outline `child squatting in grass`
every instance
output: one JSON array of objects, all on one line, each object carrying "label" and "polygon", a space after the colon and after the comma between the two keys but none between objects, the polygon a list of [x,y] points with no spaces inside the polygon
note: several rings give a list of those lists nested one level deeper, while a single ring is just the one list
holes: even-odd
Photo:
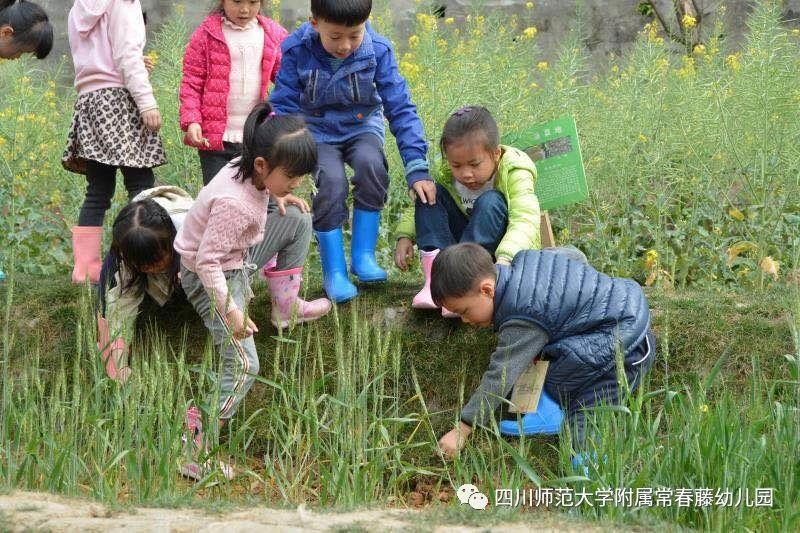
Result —
[{"label": "child squatting in grass", "polygon": [[[431,294],[434,302],[458,313],[465,323],[478,327],[494,327],[499,341],[478,387],[462,410],[458,427],[441,437],[438,447],[449,457],[460,451],[475,426],[486,425],[504,398],[508,397],[517,380],[539,354],[550,363],[542,392],[557,400],[573,428],[575,450],[584,449],[586,429],[585,409],[604,403],[618,404],[621,400],[616,365],[617,348],[621,351],[625,374],[631,390],[635,389],[652,366],[656,352],[655,338],[650,328],[651,318],[646,298],[641,287],[634,280],[609,277],[563,250],[556,249],[520,251],[508,265],[493,264],[491,254],[474,242],[452,245],[439,253],[432,265]],[[539,433],[537,412],[523,415],[521,423],[525,433]],[[576,466],[583,461],[579,454],[572,460]]]},{"label": "child squatting in grass", "polygon": [[[446,121],[440,142],[441,151],[444,159],[436,180],[436,203],[423,202],[421,198],[411,207],[404,212],[395,232],[396,236],[395,264],[402,270],[408,270],[408,261],[413,255],[413,246],[415,238],[420,252],[425,281],[424,287],[413,297],[412,307],[423,309],[437,308],[430,295],[430,279],[431,265],[440,250],[458,242],[474,242],[482,246],[501,264],[509,264],[516,253],[526,249],[537,249],[541,247],[539,202],[534,190],[536,168],[532,160],[522,151],[510,146],[501,145],[498,127],[490,112],[485,107],[467,106],[456,111]],[[458,317],[444,306],[441,314],[448,318]]]}]

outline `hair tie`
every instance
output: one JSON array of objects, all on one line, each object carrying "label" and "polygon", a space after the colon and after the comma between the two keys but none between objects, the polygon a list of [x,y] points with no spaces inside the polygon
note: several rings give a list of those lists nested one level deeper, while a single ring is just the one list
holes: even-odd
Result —
[{"label": "hair tie", "polygon": [[474,108],[471,106],[465,106],[453,113],[453,116],[461,116],[468,112],[473,111]]},{"label": "hair tie", "polygon": [[276,114],[274,111],[272,111],[268,114],[267,119],[268,119],[273,117],[277,115]]}]

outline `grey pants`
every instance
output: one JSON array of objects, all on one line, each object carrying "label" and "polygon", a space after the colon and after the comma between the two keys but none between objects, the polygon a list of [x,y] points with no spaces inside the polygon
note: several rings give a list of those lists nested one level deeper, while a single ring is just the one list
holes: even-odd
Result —
[{"label": "grey pants", "polygon": [[[259,370],[259,360],[253,336],[239,340],[234,338],[231,330],[212,302],[211,298],[195,273],[181,266],[181,283],[188,300],[204,321],[222,358],[222,374],[219,378],[219,418],[225,420],[233,416],[245,394],[249,391]],[[264,240],[249,249],[243,269],[225,272],[230,297],[235,304],[247,314],[248,304],[253,295],[250,285],[250,277],[262,268],[277,253],[277,270],[285,270],[304,266],[312,234],[311,215],[293,206],[287,208],[287,215],[281,216],[276,210],[267,217]],[[214,400],[210,395],[207,404]]]}]

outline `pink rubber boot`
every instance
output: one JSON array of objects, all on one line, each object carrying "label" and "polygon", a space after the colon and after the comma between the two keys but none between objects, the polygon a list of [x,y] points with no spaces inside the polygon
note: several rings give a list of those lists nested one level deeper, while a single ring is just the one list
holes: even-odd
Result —
[{"label": "pink rubber boot", "polygon": [[120,337],[116,339],[112,342],[110,338],[109,327],[106,319],[98,315],[97,324],[98,328],[97,335],[97,346],[102,358],[108,377],[113,380],[123,383],[128,380],[132,372],[131,368],[127,365],[124,339]]},{"label": "pink rubber boot", "polygon": [[102,263],[100,254],[103,231],[103,227],[85,226],[73,226],[72,231],[73,250],[74,260],[74,268],[72,274],[72,282],[79,284],[84,283],[87,277],[92,284],[97,284],[99,280]]},{"label": "pink rubber boot", "polygon": [[460,316],[459,314],[451,311],[444,307],[442,307],[441,313],[442,317],[447,318],[459,318]]},{"label": "pink rubber boot", "polygon": [[268,277],[268,272],[275,269],[277,265],[277,253],[265,264],[261,272],[261,276],[266,280]]},{"label": "pink rubber boot", "polygon": [[412,307],[418,309],[434,309],[439,308],[432,299],[430,290],[431,274],[431,270],[433,262],[440,250],[436,249],[432,251],[420,251],[421,261],[423,271],[425,279],[423,288],[415,295],[412,301]]},{"label": "pink rubber boot", "polygon": [[265,272],[270,290],[272,306],[271,321],[274,326],[281,329],[288,327],[292,322],[299,323],[315,320],[327,314],[332,306],[330,300],[322,298],[308,302],[298,297],[302,278],[303,267],[298,267],[290,270],[280,271],[272,270]]},{"label": "pink rubber boot", "polygon": [[[183,439],[188,448],[188,454],[193,459],[180,464],[179,471],[182,475],[195,481],[200,481],[214,471],[214,464],[210,459],[200,464],[201,455],[207,455],[207,444],[204,437],[202,425],[202,414],[196,406],[191,406],[186,413],[186,432]],[[235,474],[232,466],[222,461],[217,461],[216,467],[225,479],[232,480]]]}]

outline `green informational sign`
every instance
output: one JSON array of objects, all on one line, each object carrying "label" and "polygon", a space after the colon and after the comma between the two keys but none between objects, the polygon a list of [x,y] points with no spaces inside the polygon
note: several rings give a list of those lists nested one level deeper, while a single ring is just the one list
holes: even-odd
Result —
[{"label": "green informational sign", "polygon": [[537,176],[535,191],[539,200],[541,209],[547,210],[583,201],[588,197],[588,189],[575,122],[572,117],[566,116],[543,124],[534,126],[516,133],[503,137],[503,143],[521,149],[527,153],[535,163],[537,168]]}]

